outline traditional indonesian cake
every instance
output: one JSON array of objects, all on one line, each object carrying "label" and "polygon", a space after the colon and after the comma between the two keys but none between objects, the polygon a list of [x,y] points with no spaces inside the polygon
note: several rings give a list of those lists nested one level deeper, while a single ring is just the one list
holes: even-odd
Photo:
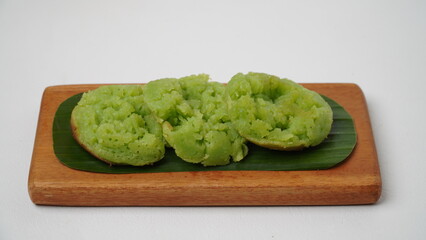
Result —
[{"label": "traditional indonesian cake", "polygon": [[264,147],[279,150],[299,150],[307,147],[319,145],[327,136],[331,130],[332,120],[332,110],[325,100],[317,93],[309,90],[287,79],[281,79],[275,76],[262,73],[251,73],[245,74],[239,73],[234,76],[227,85],[228,105],[229,115],[234,126],[243,137],[256,144]]},{"label": "traditional indonesian cake", "polygon": [[169,78],[152,81],[145,85],[109,85],[84,93],[71,115],[71,125],[74,137],[85,149],[98,158],[110,164],[124,164],[138,166],[151,164],[163,158],[165,153],[165,145],[173,148],[177,156],[185,161],[210,166],[224,165],[242,160],[248,154],[248,148],[245,143],[247,139],[255,144],[271,149],[291,151],[318,145],[326,138],[331,129],[333,113],[327,102],[317,93],[309,90],[289,80],[262,73],[239,74],[234,75],[227,86],[216,82],[209,82],[209,76],[205,74],[193,75],[181,78]]},{"label": "traditional indonesian cake", "polygon": [[167,79],[162,79],[150,82],[144,87],[144,97],[145,101],[151,110],[155,113],[162,125],[164,136],[170,146],[174,148],[177,156],[188,162],[195,163],[200,163],[206,166],[225,165],[229,163],[231,159],[234,161],[240,161],[246,156],[248,149],[244,143],[245,139],[239,135],[232,123],[228,113],[225,94],[226,88],[223,84],[212,82],[208,82],[209,76],[204,74],[200,74],[177,79],[173,78]]},{"label": "traditional indonesian cake", "polygon": [[110,164],[125,164],[139,166],[151,164],[163,158],[165,151],[161,125],[157,122],[156,118],[149,109],[143,100],[142,89],[141,85],[110,85],[99,87],[98,89],[84,93],[78,104],[73,110],[71,118],[71,124],[74,137],[85,149],[98,158]]}]

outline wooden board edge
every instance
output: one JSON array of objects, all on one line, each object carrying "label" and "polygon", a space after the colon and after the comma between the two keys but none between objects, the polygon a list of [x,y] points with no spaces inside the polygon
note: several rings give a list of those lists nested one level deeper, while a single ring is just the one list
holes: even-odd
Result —
[{"label": "wooden board edge", "polygon": [[38,204],[37,194],[38,188],[37,188],[35,183],[37,182],[37,176],[35,176],[34,170],[36,162],[35,161],[38,156],[38,152],[37,148],[40,144],[40,139],[39,139],[41,132],[41,125],[43,124],[42,117],[44,115],[44,111],[43,107],[46,100],[46,95],[47,95],[57,87],[55,86],[49,86],[44,89],[40,103],[38,120],[37,121],[36,133],[33,146],[33,150],[31,160],[29,171],[28,179],[27,183],[27,187],[30,198],[33,203]]},{"label": "wooden board edge", "polygon": [[374,136],[373,127],[372,129],[370,114],[365,94],[364,93],[360,86],[356,84],[353,84],[360,93],[362,100],[363,104],[363,108],[365,108],[365,112],[366,116],[364,117],[369,120],[366,123],[370,131],[368,131],[369,135],[369,137],[372,141],[372,143],[371,147],[373,151],[372,156],[374,162],[376,166],[375,168],[377,172],[375,172],[376,180],[374,184],[375,188],[374,190],[375,196],[375,201],[372,203],[375,203],[379,201],[382,193],[382,180],[379,161],[378,156],[376,145],[376,142]]},{"label": "wooden board edge", "polygon": [[[67,187],[44,184],[33,184],[30,186],[31,198],[34,203],[39,205],[82,206],[278,206],[337,205],[356,205],[373,204],[377,202],[380,197],[381,187],[378,178],[372,177],[368,183],[350,186],[340,186],[331,188],[314,186],[304,187],[302,192],[297,186],[291,187],[241,187],[237,189],[234,187],[209,187],[201,188],[173,187],[159,190],[155,188],[121,188],[90,187],[90,189],[84,186],[77,187],[72,185]],[[105,199],[109,200],[107,203]]]}]

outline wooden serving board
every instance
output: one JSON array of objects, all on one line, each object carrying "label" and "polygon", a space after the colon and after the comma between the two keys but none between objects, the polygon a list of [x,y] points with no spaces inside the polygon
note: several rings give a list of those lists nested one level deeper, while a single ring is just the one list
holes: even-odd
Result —
[{"label": "wooden serving board", "polygon": [[379,199],[381,192],[381,180],[379,166],[366,103],[362,90],[356,84],[302,84],[306,87],[331,98],[343,106],[353,116],[358,136],[357,146],[347,160],[332,169],[311,171],[215,171],[121,174],[106,174],[86,172],[72,169],[61,164],[54,154],[52,136],[52,124],[56,110],[62,102],[73,95],[99,87],[101,85],[72,85],[54,86],[46,88],[42,99],[28,183],[29,194],[34,204],[74,206],[203,206],[242,205],[334,205],[367,204],[375,203]]}]

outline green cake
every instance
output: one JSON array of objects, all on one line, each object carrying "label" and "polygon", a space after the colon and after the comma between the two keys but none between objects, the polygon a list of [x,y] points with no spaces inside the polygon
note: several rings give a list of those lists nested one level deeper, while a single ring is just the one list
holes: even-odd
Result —
[{"label": "green cake", "polygon": [[246,156],[248,149],[244,143],[245,139],[241,137],[233,126],[228,115],[225,95],[226,87],[222,84],[214,82],[208,82],[209,76],[204,74],[200,74],[177,79],[173,78],[167,79],[162,79],[150,82],[144,87],[144,97],[145,101],[149,107],[156,115],[163,128],[163,135],[170,146],[174,148],[177,156],[188,162],[195,163],[200,163],[205,166],[225,165],[230,163],[231,157],[234,162],[242,160]]},{"label": "green cake", "polygon": [[307,147],[319,145],[327,136],[331,130],[332,120],[332,111],[330,107],[318,93],[309,90],[287,79],[281,79],[275,76],[261,73],[251,73],[245,74],[239,73],[232,77],[227,87],[228,107],[230,117],[234,126],[243,137],[256,144],[268,148],[278,150],[299,150]]},{"label": "green cake", "polygon": [[165,150],[161,127],[154,116],[144,102],[142,93],[143,93],[141,85],[112,85],[108,86],[103,86],[83,94],[82,98],[72,112],[71,119],[71,125],[74,137],[86,150],[101,160],[111,164],[142,166],[143,165],[151,164],[163,158]]}]

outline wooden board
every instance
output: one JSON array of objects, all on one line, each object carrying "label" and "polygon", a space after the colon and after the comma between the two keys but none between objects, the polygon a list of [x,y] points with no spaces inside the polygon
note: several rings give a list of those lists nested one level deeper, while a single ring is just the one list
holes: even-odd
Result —
[{"label": "wooden board", "polygon": [[52,129],[53,118],[60,103],[75,94],[96,88],[101,85],[72,85],[54,86],[46,88],[42,99],[28,183],[29,194],[34,204],[77,206],[210,206],[233,205],[334,205],[367,204],[375,203],[379,199],[381,192],[381,180],[377,156],[365,98],[360,88],[354,84],[327,84],[302,84],[306,87],[332,98],[344,107],[353,116],[358,136],[358,143],[350,157],[340,165],[328,170],[306,171],[219,171],[128,174],[105,174],[85,172],[71,169],[61,164],[53,152]]}]

